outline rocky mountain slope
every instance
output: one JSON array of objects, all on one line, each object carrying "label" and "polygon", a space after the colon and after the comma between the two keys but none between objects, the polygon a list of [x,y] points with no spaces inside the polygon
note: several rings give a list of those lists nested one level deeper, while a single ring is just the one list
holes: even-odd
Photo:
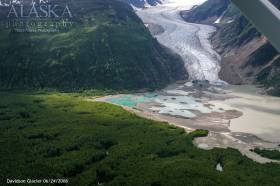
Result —
[{"label": "rocky mountain slope", "polygon": [[[262,83],[267,88],[268,92],[274,95],[280,95],[280,54],[276,51],[262,34],[257,31],[254,27],[240,12],[236,7],[227,0],[209,0],[202,5],[194,8],[191,11],[181,12],[186,21],[201,23],[214,24],[219,30],[212,36],[212,42],[215,48],[222,56],[222,69],[219,76],[224,80],[232,84]],[[279,9],[280,7],[280,2],[277,0],[271,0]]]},{"label": "rocky mountain slope", "polygon": [[140,8],[144,8],[148,6],[155,6],[159,4],[161,4],[161,0],[121,0],[132,5],[135,7]]},{"label": "rocky mountain slope", "polygon": [[[0,88],[3,89],[25,88],[23,89],[46,88],[51,88],[67,90],[72,90],[93,88],[120,89],[130,89],[157,88],[166,85],[171,82],[186,78],[186,73],[183,63],[179,57],[161,46],[150,34],[148,30],[137,16],[129,5],[118,1],[104,0],[82,0],[77,3],[74,1],[70,4],[74,19],[74,26],[63,32],[45,33],[21,33],[15,32],[14,28],[7,28],[1,24],[0,31]],[[8,11],[6,7],[1,7],[2,15]],[[2,17],[1,21],[7,21]]]},{"label": "rocky mountain slope", "polygon": [[203,5],[193,7],[189,12],[189,10],[185,11],[182,11],[181,14],[184,19],[189,22],[204,23],[211,23],[216,21],[225,11],[230,3],[230,0],[209,0],[202,4]]}]

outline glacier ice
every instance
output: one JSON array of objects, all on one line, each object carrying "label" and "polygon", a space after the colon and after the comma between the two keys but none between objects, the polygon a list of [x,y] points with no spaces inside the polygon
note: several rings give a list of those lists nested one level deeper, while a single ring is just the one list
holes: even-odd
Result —
[{"label": "glacier ice", "polygon": [[201,3],[206,0],[194,0],[190,2],[186,1],[174,0],[165,0],[162,5],[151,7],[144,9],[138,9],[136,12],[143,22],[147,24],[156,24],[161,26],[164,30],[164,32],[156,35],[155,36],[160,43],[165,46],[171,49],[180,55],[185,62],[185,66],[189,74],[190,80],[202,80],[200,81],[208,80],[212,84],[224,84],[223,80],[220,80],[218,75],[220,70],[220,63],[221,57],[213,49],[209,40],[209,38],[214,31],[215,33],[215,27],[211,26],[191,23],[186,22],[182,19],[180,15],[180,11],[191,8],[196,3]]}]

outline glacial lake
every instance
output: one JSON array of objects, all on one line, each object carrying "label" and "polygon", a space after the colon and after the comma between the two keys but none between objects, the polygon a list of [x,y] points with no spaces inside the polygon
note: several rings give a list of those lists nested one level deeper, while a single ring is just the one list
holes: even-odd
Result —
[{"label": "glacial lake", "polygon": [[130,95],[122,95],[106,99],[107,102],[124,106],[133,107],[137,107],[137,103],[156,103],[156,106],[151,106],[149,109],[158,113],[184,117],[187,118],[192,118],[196,117],[196,113],[192,111],[198,111],[205,114],[210,113],[217,112],[221,113],[225,110],[237,110],[243,113],[241,117],[231,120],[229,129],[233,132],[239,132],[253,134],[264,140],[272,142],[280,142],[280,98],[264,95],[258,93],[260,90],[254,86],[229,86],[226,91],[227,91],[226,95],[233,98],[222,100],[208,100],[202,97],[198,99],[188,94],[191,92],[176,89],[172,90],[163,90],[162,92]]},{"label": "glacial lake", "polygon": [[241,132],[253,134],[265,140],[273,142],[280,142],[280,98],[266,95],[262,95],[256,92],[260,91],[254,86],[242,85],[244,86],[231,86],[229,90],[231,91],[230,95],[236,96],[237,98],[228,99],[224,101],[214,101],[210,102],[210,103],[222,108],[227,109],[235,109],[243,112],[243,116],[236,119],[231,120],[230,130],[234,132]]}]

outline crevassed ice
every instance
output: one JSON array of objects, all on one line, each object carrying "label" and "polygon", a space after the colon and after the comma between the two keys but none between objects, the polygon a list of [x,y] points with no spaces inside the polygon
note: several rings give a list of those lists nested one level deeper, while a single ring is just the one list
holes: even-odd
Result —
[{"label": "crevassed ice", "polygon": [[155,36],[161,44],[171,49],[180,55],[185,62],[185,66],[189,74],[191,80],[208,80],[211,84],[220,83],[224,82],[219,79],[218,74],[220,70],[220,62],[221,58],[212,48],[209,38],[212,33],[215,32],[215,28],[211,26],[198,24],[188,23],[183,20],[179,14],[181,9],[186,9],[190,8],[196,4],[200,4],[206,0],[194,0],[190,1],[176,0],[167,0],[162,3],[164,4],[158,6],[152,7],[145,9],[137,10],[137,13],[144,23],[151,24],[157,24],[164,28],[164,32],[160,34]]}]

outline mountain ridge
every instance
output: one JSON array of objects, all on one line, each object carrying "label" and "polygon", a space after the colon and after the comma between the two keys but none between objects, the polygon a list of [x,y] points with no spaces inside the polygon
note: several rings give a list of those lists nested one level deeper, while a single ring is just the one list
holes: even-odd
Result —
[{"label": "mountain ridge", "polygon": [[163,87],[168,84],[178,80],[186,79],[187,75],[180,57],[160,45],[151,35],[148,30],[129,5],[120,1],[100,0],[89,1],[83,0],[78,3],[71,4],[75,17],[76,25],[66,32],[50,33],[19,33],[15,32],[11,29],[0,28],[1,35],[0,56],[0,89],[36,89],[49,88],[63,90],[96,89],[142,89],[149,88],[153,89]]},{"label": "mountain ridge", "polygon": [[120,0],[127,3],[137,8],[144,8],[148,6],[155,6],[162,3],[161,0]]},{"label": "mountain ridge", "polygon": [[[230,1],[220,0],[209,0],[202,5],[195,8],[190,11],[182,12],[182,17],[187,21],[198,23],[210,24],[217,27],[217,31],[211,38],[214,49],[222,56],[222,59],[220,77],[231,84],[261,84],[266,88],[267,92],[273,95],[280,95],[280,85],[279,81],[280,77],[279,59],[280,55],[271,45],[265,36],[262,35],[241,13]],[[280,3],[276,0],[270,0],[276,7],[280,8]],[[203,17],[198,17],[199,14],[206,15]],[[213,8],[220,11],[210,11]]]}]

